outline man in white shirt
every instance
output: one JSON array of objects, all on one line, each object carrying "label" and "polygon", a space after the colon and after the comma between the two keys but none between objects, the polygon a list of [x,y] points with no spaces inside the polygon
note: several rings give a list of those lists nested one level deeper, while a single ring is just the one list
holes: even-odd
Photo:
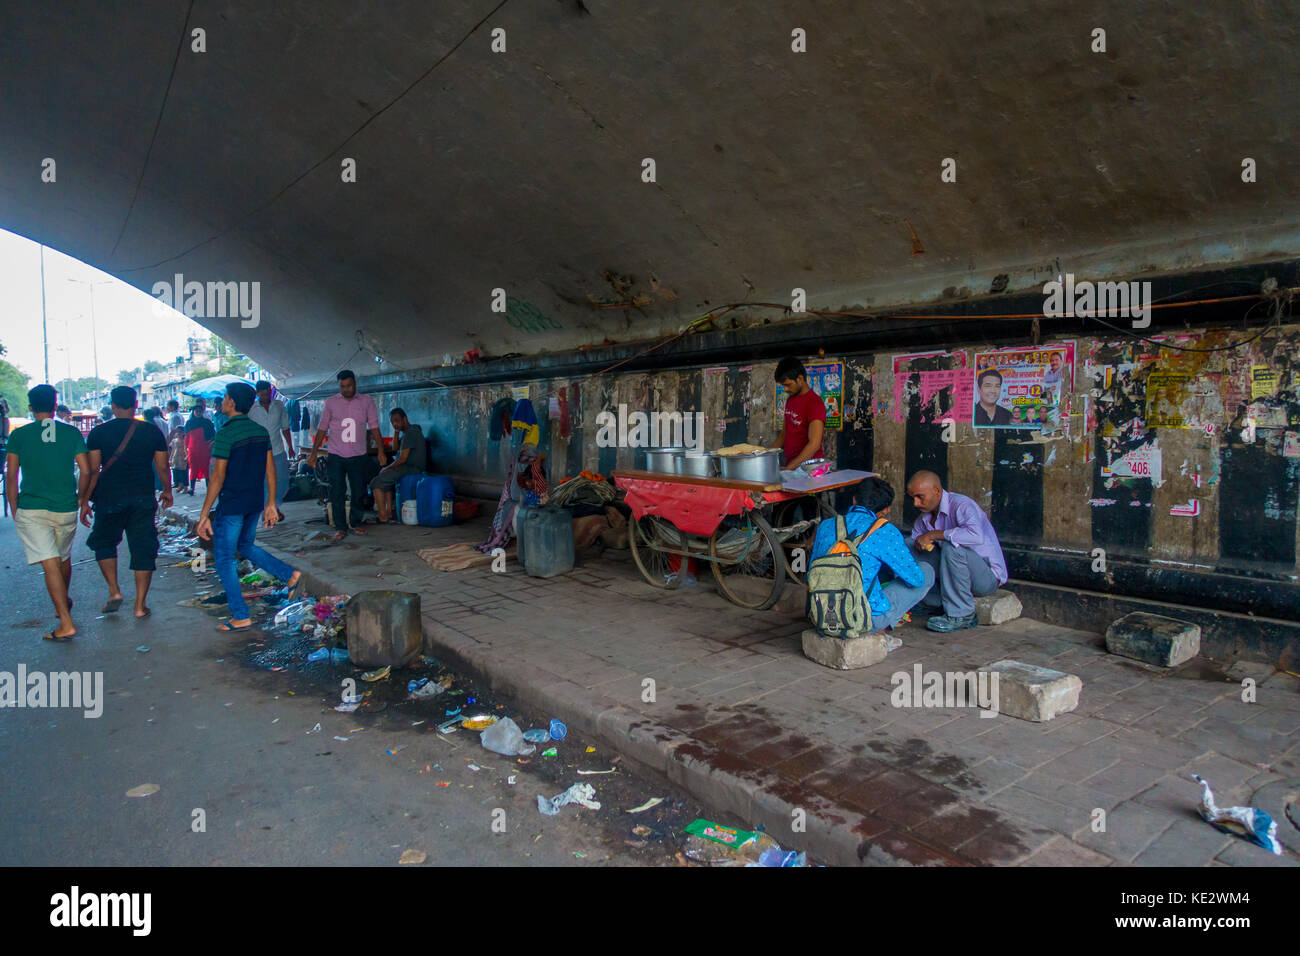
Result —
[{"label": "man in white shirt", "polygon": [[184,429],[185,419],[179,408],[179,402],[175,399],[171,399],[166,403],[167,425],[167,432],[169,439],[177,429]]},{"label": "man in white shirt", "polygon": [[249,419],[265,428],[270,438],[272,456],[276,474],[276,492],[275,503],[278,511],[288,487],[289,480],[288,459],[294,453],[288,413],[282,401],[272,398],[272,386],[267,381],[258,381],[255,386],[257,399],[248,413]]}]

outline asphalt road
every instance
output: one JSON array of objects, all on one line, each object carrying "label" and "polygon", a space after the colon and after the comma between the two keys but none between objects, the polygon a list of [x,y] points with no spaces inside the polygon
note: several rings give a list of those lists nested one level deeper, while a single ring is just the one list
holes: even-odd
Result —
[{"label": "asphalt road", "polygon": [[[338,690],[297,665],[275,673],[249,664],[246,635],[219,635],[212,615],[177,603],[196,595],[196,576],[161,556],[149,601],[152,617],[133,619],[129,572],[122,573],[126,602],[118,614],[100,614],[107,592],[79,529],[73,548],[72,598],[79,637],[61,644],[40,639],[55,619],[37,567],[28,567],[10,518],[0,519],[0,588],[5,596],[0,671],[103,673],[102,715],[91,719],[78,709],[7,708],[0,711],[0,757],[6,769],[6,786],[0,789],[0,863],[11,865],[391,865],[408,849],[427,853],[427,865],[675,865],[679,840],[662,836],[699,811],[687,803],[665,816],[676,800],[662,785],[626,774],[571,779],[600,781],[606,799],[600,812],[569,806],[553,818],[540,815],[535,798],[565,790],[564,770],[551,782],[537,764],[526,767],[482,749],[475,734],[463,732],[442,739],[400,707],[370,718],[334,712]],[[669,798],[664,808],[632,818],[625,810],[656,794]],[[648,842],[631,833],[638,821],[656,827]],[[146,783],[158,786],[150,796],[128,797],[127,792]],[[565,743],[585,751],[573,734]],[[194,830],[201,809],[205,829]],[[594,754],[604,764],[616,755]]]}]

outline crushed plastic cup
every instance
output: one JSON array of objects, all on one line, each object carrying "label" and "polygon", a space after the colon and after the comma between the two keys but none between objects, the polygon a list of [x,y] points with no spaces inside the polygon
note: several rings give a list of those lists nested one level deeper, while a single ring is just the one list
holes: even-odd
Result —
[{"label": "crushed plastic cup", "polygon": [[550,733],[548,729],[531,729],[522,734],[525,740],[531,743],[540,743],[550,739]]},{"label": "crushed plastic cup", "polygon": [[326,660],[330,657],[329,649],[321,647],[309,654],[306,659],[311,662]]},{"label": "crushed plastic cup", "polygon": [[334,648],[330,650],[329,656],[331,663],[335,664],[350,663],[350,657],[348,651],[343,648]]},{"label": "crushed plastic cup", "polygon": [[567,726],[557,719],[551,719],[549,727],[549,734],[552,739],[558,741],[564,739],[567,734]]}]

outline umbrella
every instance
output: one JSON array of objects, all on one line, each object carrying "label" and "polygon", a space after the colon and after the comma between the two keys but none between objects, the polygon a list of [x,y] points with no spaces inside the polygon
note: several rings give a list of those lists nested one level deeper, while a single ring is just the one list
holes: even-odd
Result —
[{"label": "umbrella", "polygon": [[182,390],[182,394],[188,397],[210,399],[218,399],[224,396],[227,385],[237,382],[242,382],[251,386],[253,383],[243,378],[233,375],[223,374],[199,380],[192,383],[186,388]]}]

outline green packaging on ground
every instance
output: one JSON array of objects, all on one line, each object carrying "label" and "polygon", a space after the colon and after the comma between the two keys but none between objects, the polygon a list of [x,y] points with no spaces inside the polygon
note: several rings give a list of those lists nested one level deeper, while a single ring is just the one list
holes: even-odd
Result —
[{"label": "green packaging on ground", "polygon": [[698,817],[684,828],[686,833],[718,843],[733,849],[737,849],[745,846],[757,839],[759,833],[731,828]]}]

